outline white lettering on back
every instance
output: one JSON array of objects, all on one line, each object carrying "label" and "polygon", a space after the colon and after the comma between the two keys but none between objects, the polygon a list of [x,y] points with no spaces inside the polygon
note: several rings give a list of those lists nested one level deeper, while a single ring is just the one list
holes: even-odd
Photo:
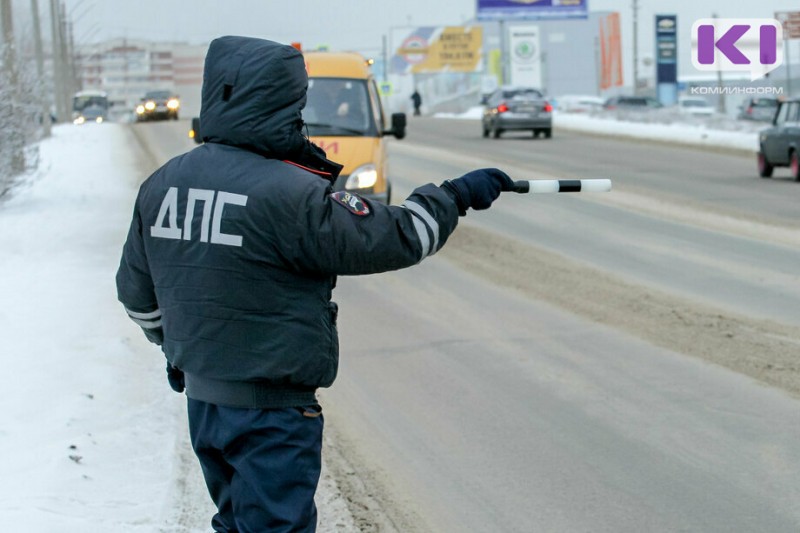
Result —
[{"label": "white lettering on back", "polygon": [[208,242],[208,232],[209,220],[212,204],[214,200],[215,190],[196,189],[190,188],[188,194],[186,214],[183,229],[183,240],[191,240],[192,221],[195,209],[195,203],[199,200],[203,202],[203,211],[201,225],[200,242]]},{"label": "white lettering on back", "polygon": [[222,191],[218,191],[216,201],[214,207],[213,221],[211,237],[211,242],[221,244],[240,247],[242,244],[242,236],[226,234],[221,232],[221,222],[225,205],[229,204],[242,206],[246,206],[248,198],[247,196]]},{"label": "white lettering on back", "polygon": [[156,238],[191,240],[194,215],[197,202],[203,202],[203,209],[200,224],[200,242],[207,242],[231,246],[241,247],[243,239],[241,235],[227,234],[222,232],[221,228],[224,210],[226,205],[246,206],[248,196],[222,191],[216,191],[204,189],[188,189],[184,219],[183,229],[177,225],[178,211],[178,197],[179,191],[177,187],[170,187],[163,200],[154,225],[150,227],[150,236]]},{"label": "white lettering on back", "polygon": [[[181,239],[181,230],[177,225],[178,195],[178,189],[175,187],[170,187],[165,196],[160,208],[155,225],[151,227],[151,236],[155,237],[171,239]],[[164,226],[168,216],[169,227]]]}]

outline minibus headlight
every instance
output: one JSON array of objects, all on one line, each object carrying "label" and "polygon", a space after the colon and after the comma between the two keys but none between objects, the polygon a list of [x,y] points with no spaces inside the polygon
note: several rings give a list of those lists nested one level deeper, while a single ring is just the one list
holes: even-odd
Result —
[{"label": "minibus headlight", "polygon": [[378,174],[375,164],[368,164],[360,167],[350,174],[345,183],[345,189],[349,190],[358,189],[363,189],[373,187],[377,181]]}]

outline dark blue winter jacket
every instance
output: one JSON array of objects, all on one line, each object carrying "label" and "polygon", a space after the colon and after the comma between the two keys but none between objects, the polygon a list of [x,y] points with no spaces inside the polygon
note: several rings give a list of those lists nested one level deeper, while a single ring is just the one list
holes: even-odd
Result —
[{"label": "dark blue winter jacket", "polygon": [[302,135],[301,111],[306,99],[307,76],[302,55],[292,47],[258,39],[225,36],[211,43],[205,63],[201,120],[204,144],[166,163],[141,185],[116,280],[119,297],[131,318],[143,328],[149,339],[161,345],[169,362],[185,373],[187,394],[192,398],[222,405],[245,407],[282,407],[313,403],[315,388],[329,386],[335,379],[339,360],[335,305],[331,301],[336,275],[370,274],[412,266],[440,249],[457,224],[458,211],[451,197],[432,183],[416,189],[400,207],[372,203],[348,192],[332,192],[331,183],[341,168]]}]

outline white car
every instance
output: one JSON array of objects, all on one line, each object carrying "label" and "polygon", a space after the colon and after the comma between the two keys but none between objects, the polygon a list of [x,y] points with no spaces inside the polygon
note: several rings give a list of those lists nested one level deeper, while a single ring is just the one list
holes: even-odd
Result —
[{"label": "white car", "polygon": [[557,110],[570,113],[587,113],[602,110],[605,100],[600,97],[588,95],[565,95],[557,99]]},{"label": "white car", "polygon": [[678,106],[679,114],[699,116],[709,116],[714,115],[716,111],[714,107],[709,104],[705,99],[698,97],[684,97],[679,99]]}]

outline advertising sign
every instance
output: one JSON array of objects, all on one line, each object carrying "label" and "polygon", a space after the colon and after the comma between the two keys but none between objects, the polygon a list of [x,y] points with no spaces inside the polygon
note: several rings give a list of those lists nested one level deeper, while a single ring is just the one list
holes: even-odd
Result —
[{"label": "advertising sign", "polygon": [[446,72],[479,72],[483,68],[481,55],[483,40],[481,26],[459,27],[428,27],[394,30],[392,35],[393,43],[397,46],[391,59],[391,73],[398,74]]},{"label": "advertising sign", "polygon": [[537,19],[584,18],[588,17],[587,0],[477,0],[477,20],[514,20]]},{"label": "advertising sign", "polygon": [[599,22],[599,37],[601,70],[600,75],[600,88],[604,90],[614,87],[619,87],[624,85],[623,74],[620,23],[620,14],[615,12],[601,18]]},{"label": "advertising sign", "polygon": [[677,83],[677,17],[674,15],[656,15],[655,19],[656,27],[656,67],[657,83]]},{"label": "advertising sign", "polygon": [[658,99],[662,104],[667,106],[675,104],[678,96],[677,81],[677,15],[655,15],[656,33],[656,87]]},{"label": "advertising sign", "polygon": [[540,43],[540,35],[539,27],[535,25],[517,25],[509,28],[508,35],[510,62],[510,84],[515,85],[542,88],[542,68],[541,61],[542,57]]}]

